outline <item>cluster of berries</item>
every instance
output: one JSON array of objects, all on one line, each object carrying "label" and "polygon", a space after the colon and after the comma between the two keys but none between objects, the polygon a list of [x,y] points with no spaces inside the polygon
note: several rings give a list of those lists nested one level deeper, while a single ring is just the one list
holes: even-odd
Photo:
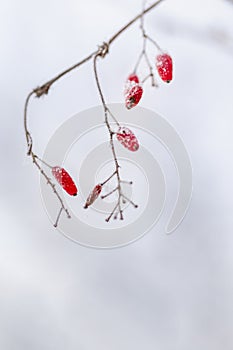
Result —
[{"label": "cluster of berries", "polygon": [[[130,109],[136,106],[139,102],[141,98],[143,93],[143,89],[140,83],[138,76],[135,74],[131,74],[127,80],[125,91],[125,104],[127,109]],[[78,190],[73,180],[69,174],[65,169],[55,165],[52,169],[52,173],[56,180],[67,193],[72,196],[77,196]],[[158,55],[156,59],[156,67],[159,75],[161,79],[165,82],[169,83],[172,79],[172,69],[173,71],[172,58],[167,54],[163,53]],[[124,127],[120,127],[116,133],[116,139],[126,148],[130,151],[134,152],[139,149],[139,143],[136,137],[132,131],[128,128]],[[102,190],[103,184],[97,184],[93,189],[89,195],[83,208],[87,208],[94,203],[94,202],[99,196]]]},{"label": "cluster of berries", "polygon": [[[67,193],[72,196],[77,196],[78,190],[72,178],[69,174],[65,169],[55,165],[52,169],[52,173],[56,180]],[[136,137],[131,130],[125,127],[120,127],[116,135],[117,140],[126,148],[131,151],[137,151],[139,148],[139,143]],[[84,208],[88,208],[98,197],[102,190],[102,185],[98,183],[94,188],[88,197]]]},{"label": "cluster of berries", "polygon": [[[67,193],[72,196],[76,196],[78,192],[78,190],[72,178],[69,174],[65,169],[58,166],[54,166],[53,168],[52,166],[52,173],[56,180]],[[97,198],[101,192],[102,188],[102,184],[99,184],[95,186],[93,190],[88,197],[85,205],[84,208],[88,208]]]},{"label": "cluster of berries", "polygon": [[[143,89],[140,83],[138,76],[134,73],[128,77],[126,84],[125,91],[125,105],[127,109],[130,109],[136,106],[139,102],[141,98],[143,93]],[[159,75],[161,79],[165,82],[169,83],[172,79],[173,68],[173,64],[171,56],[165,53],[160,53],[156,58],[156,67]]]}]

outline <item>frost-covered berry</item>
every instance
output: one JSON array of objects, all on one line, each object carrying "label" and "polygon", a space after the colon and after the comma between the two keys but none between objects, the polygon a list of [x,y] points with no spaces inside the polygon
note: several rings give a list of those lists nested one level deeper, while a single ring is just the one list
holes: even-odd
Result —
[{"label": "frost-covered berry", "polygon": [[133,152],[138,150],[139,148],[139,143],[136,137],[133,132],[129,129],[125,127],[122,127],[118,130],[117,135],[117,139],[124,147]]},{"label": "frost-covered berry", "polygon": [[171,56],[165,53],[161,54],[156,57],[156,67],[159,75],[163,81],[168,83],[172,80],[173,72],[173,64]]},{"label": "frost-covered berry", "polygon": [[54,177],[55,177],[57,181],[62,187],[69,195],[76,196],[78,191],[76,186],[74,182],[71,177],[65,169],[58,166],[54,166],[52,169],[52,173]]},{"label": "frost-covered berry", "polygon": [[139,79],[137,75],[133,73],[129,75],[127,80],[131,82],[134,82],[138,84],[139,83]]},{"label": "frost-covered berry", "polygon": [[143,89],[142,88],[139,84],[135,84],[135,85],[128,89],[126,89],[125,94],[125,105],[127,109],[130,109],[136,106],[139,102],[141,98],[143,93]]},{"label": "frost-covered berry", "polygon": [[94,203],[94,202],[98,197],[102,190],[102,186],[101,184],[97,184],[89,195],[87,199],[84,207],[85,209],[87,208]]}]

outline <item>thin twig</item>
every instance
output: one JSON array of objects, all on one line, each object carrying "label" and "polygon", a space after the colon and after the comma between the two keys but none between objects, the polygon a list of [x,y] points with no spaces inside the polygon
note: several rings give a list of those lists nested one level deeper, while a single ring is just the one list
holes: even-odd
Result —
[{"label": "thin twig", "polygon": [[131,181],[127,181],[121,180],[121,183],[123,183],[131,185],[134,183]]},{"label": "thin twig", "polygon": [[115,117],[109,109],[108,108],[108,112],[109,114],[117,125],[119,128],[120,126],[120,125],[116,118]]},{"label": "thin twig", "polygon": [[114,208],[112,212],[110,214],[105,220],[107,222],[109,222],[112,217],[116,211],[118,207],[119,204],[118,201]]},{"label": "thin twig", "polygon": [[[102,52],[100,51],[99,53],[95,55],[93,62],[94,74],[98,90],[103,107],[104,111],[105,119],[105,123],[107,127],[109,133],[110,139],[110,144],[112,152],[115,165],[115,173],[118,183],[117,187],[118,195],[118,202],[117,207],[119,207],[119,199],[122,195],[121,188],[119,168],[120,168],[117,157],[114,144],[113,137],[114,132],[111,128],[108,118],[108,108],[105,101],[101,87],[98,75],[97,68],[97,59],[102,56]],[[109,221],[115,210],[115,207],[114,210],[110,216],[108,217],[106,221]]]},{"label": "thin twig", "polygon": [[143,5],[142,12],[140,18],[140,28],[142,33],[143,41],[142,50],[139,56],[137,61],[133,72],[136,74],[136,72],[143,58],[144,58],[146,63],[148,67],[149,73],[141,82],[142,84],[148,80],[150,77],[151,79],[151,83],[152,87],[158,87],[158,85],[156,82],[152,65],[151,65],[147,52],[147,40],[151,41],[156,47],[160,52],[161,50],[161,49],[157,42],[155,41],[146,33],[144,20],[146,0],[143,1]]},{"label": "thin twig", "polygon": [[123,194],[122,197],[136,208],[138,208],[138,205],[136,204]]},{"label": "thin twig", "polygon": [[149,74],[151,78],[151,86],[153,87],[157,87],[158,85],[155,80],[155,78],[152,65],[151,64],[147,54],[145,50],[144,54],[145,60],[147,64],[150,74]]},{"label": "thin twig", "polygon": [[53,167],[42,159],[40,158],[36,155],[33,156],[38,159],[41,163],[45,165],[51,169],[53,168]]},{"label": "thin twig", "polygon": [[162,52],[162,50],[158,43],[153,39],[145,33],[144,32],[144,37],[148,40],[154,44],[157,49],[158,50]]},{"label": "thin twig", "polygon": [[106,198],[118,190],[118,187],[117,187],[105,195],[101,196],[101,199],[105,199]]},{"label": "thin twig", "polygon": [[140,63],[141,63],[141,61],[144,55],[144,52],[142,51],[139,56],[133,71],[134,74],[136,74],[138,68]]},{"label": "thin twig", "polygon": [[54,223],[54,227],[57,227],[59,221],[63,208],[61,207],[57,216],[56,222]]},{"label": "thin twig", "polygon": [[149,12],[153,9],[163,1],[165,0],[159,0],[153,3],[153,4],[143,11],[143,13],[141,15],[141,13],[135,17],[128,23],[123,27],[114,35],[109,39],[108,43],[109,45],[119,36],[126,30],[135,22],[142,17],[140,16],[143,14],[144,15]]},{"label": "thin twig", "polygon": [[[29,102],[34,92],[30,92],[26,99],[24,110],[24,127],[27,143],[28,148],[27,155],[31,157],[32,161],[38,169],[43,177],[44,177],[47,183],[52,189],[57,198],[60,203],[61,207],[61,209],[57,218],[54,225],[56,227],[58,223],[61,213],[64,210],[66,213],[68,218],[71,218],[70,214],[68,210],[65,206],[63,201],[61,197],[57,191],[55,185],[44,171],[39,164],[37,160],[37,158],[40,162],[42,160],[32,151],[33,142],[31,134],[28,130],[27,125],[27,113]],[[50,167],[47,163],[45,164]]]},{"label": "thin twig", "polygon": [[70,67],[59,74],[52,79],[47,82],[41,86],[33,90],[33,91],[38,98],[45,94],[48,94],[49,90],[53,84],[64,76],[66,75],[80,66],[87,62],[91,60],[91,58],[99,51],[97,50],[96,50],[86,57],[79,62]]},{"label": "thin twig", "polygon": [[112,175],[108,177],[105,181],[101,183],[101,186],[105,185],[106,183],[110,181],[111,178],[115,176],[116,172],[115,170]]}]

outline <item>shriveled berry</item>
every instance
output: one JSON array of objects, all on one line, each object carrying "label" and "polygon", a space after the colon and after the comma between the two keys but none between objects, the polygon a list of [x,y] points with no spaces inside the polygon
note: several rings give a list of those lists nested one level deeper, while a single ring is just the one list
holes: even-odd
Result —
[{"label": "shriveled berry", "polygon": [[101,184],[97,184],[89,195],[86,202],[84,207],[85,209],[87,208],[94,203],[94,202],[98,197],[102,190],[102,186]]},{"label": "shriveled berry", "polygon": [[139,79],[137,75],[133,73],[134,74],[130,74],[127,80],[131,82],[134,82],[138,84],[139,83]]},{"label": "shriveled berry", "polygon": [[143,90],[141,86],[137,84],[136,84],[129,89],[125,91],[125,105],[127,109],[130,109],[136,106],[139,102],[142,96],[143,92]]},{"label": "shriveled berry", "polygon": [[54,166],[52,169],[52,173],[54,177],[55,177],[57,181],[62,187],[69,195],[76,196],[78,191],[76,186],[74,182],[71,177],[65,169],[58,166]]},{"label": "shriveled berry", "polygon": [[124,147],[133,152],[138,150],[139,148],[139,143],[136,137],[133,132],[129,129],[125,127],[122,127],[118,130],[117,135],[117,139]]},{"label": "shriveled berry", "polygon": [[173,64],[171,56],[165,53],[158,55],[156,59],[156,65],[159,75],[163,81],[168,83],[172,80],[173,72]]}]

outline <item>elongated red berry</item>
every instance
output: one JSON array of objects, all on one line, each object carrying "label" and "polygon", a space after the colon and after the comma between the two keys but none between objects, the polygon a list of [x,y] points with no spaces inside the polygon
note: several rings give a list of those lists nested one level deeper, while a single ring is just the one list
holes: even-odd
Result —
[{"label": "elongated red berry", "polygon": [[135,85],[125,91],[125,105],[127,109],[130,109],[136,106],[139,102],[142,96],[143,92],[143,91],[142,87],[138,84]]},{"label": "elongated red berry", "polygon": [[102,190],[102,186],[103,185],[99,184],[98,185],[97,184],[89,195],[86,202],[84,207],[85,209],[87,208],[94,203],[94,202],[98,197]]},{"label": "elongated red berry", "polygon": [[133,132],[129,129],[125,127],[122,127],[118,130],[117,135],[117,139],[124,147],[133,152],[138,150],[139,148],[139,144],[137,139]]},{"label": "elongated red berry", "polygon": [[163,81],[168,83],[172,80],[173,72],[173,64],[171,56],[165,53],[158,55],[156,59],[156,65],[159,75]]},{"label": "elongated red berry", "polygon": [[139,79],[137,75],[133,73],[131,74],[130,74],[127,80],[131,82],[134,82],[138,84],[139,83]]},{"label": "elongated red berry", "polygon": [[54,177],[55,177],[57,181],[62,187],[69,195],[76,196],[78,191],[76,186],[74,182],[71,177],[65,169],[58,166],[54,166],[52,169],[52,173]]}]

